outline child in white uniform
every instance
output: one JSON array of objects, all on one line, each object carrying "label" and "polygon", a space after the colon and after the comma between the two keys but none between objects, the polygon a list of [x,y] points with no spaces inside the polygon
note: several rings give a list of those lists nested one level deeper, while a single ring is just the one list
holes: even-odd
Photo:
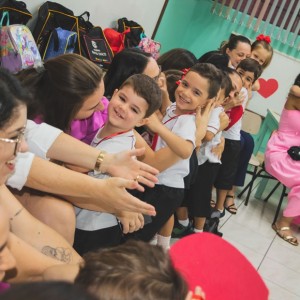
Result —
[{"label": "child in white uniform", "polygon": [[[153,189],[146,189],[143,199],[147,202],[155,206],[157,214],[152,218],[152,222],[146,225],[140,230],[134,234],[135,237],[143,240],[148,241],[158,232],[158,244],[165,248],[169,247],[170,240],[174,222],[173,215],[175,211],[182,203],[184,196],[184,177],[189,174],[189,159],[194,149],[195,145],[196,128],[195,121],[195,112],[198,107],[203,107],[216,96],[220,88],[221,78],[220,72],[212,64],[196,64],[184,76],[175,92],[176,103],[172,104],[168,109],[162,123],[150,124],[150,129],[159,135],[157,141],[153,146],[156,152],[163,151],[171,145],[174,152],[178,151],[178,157],[181,150],[181,159],[164,170],[158,176],[159,181]],[[176,135],[176,139],[166,145],[165,133],[166,127]],[[154,165],[159,168],[159,165]]]},{"label": "child in white uniform", "polygon": [[[159,88],[153,79],[145,75],[140,74],[134,75],[124,82],[120,90],[116,90],[110,101],[108,109],[108,121],[98,132],[91,144],[93,146],[111,153],[116,153],[123,150],[133,149],[135,146],[135,138],[133,130],[134,127],[144,125],[146,118],[161,106],[161,93]],[[122,231],[115,215],[76,208],[76,227],[74,248],[81,254],[100,247],[111,246],[120,244],[122,240]],[[88,175],[99,178],[104,178],[110,175],[92,171]]]}]

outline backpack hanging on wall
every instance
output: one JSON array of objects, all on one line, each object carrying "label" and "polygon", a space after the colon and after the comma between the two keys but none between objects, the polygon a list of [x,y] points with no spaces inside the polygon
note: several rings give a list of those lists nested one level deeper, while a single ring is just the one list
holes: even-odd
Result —
[{"label": "backpack hanging on wall", "polygon": [[47,59],[67,53],[73,53],[75,50],[76,45],[77,41],[77,33],[72,31],[65,30],[59,27],[55,29],[54,29],[51,34],[49,39],[44,53],[43,60],[47,60]]},{"label": "backpack hanging on wall", "polygon": [[3,13],[5,11],[9,12],[10,22],[10,24],[21,24],[25,25],[32,18],[32,14],[28,11],[25,3],[21,1],[11,0],[0,0],[0,20],[2,19]]},{"label": "backpack hanging on wall", "polygon": [[139,48],[145,52],[150,53],[155,60],[157,60],[160,54],[161,45],[160,43],[153,40],[154,39],[148,38],[143,32],[141,35],[141,40],[138,46],[138,48]]},{"label": "backpack hanging on wall", "polygon": [[116,54],[123,50],[125,47],[125,35],[130,32],[130,29],[127,30],[121,33],[111,28],[105,28],[104,31],[105,36],[114,54]]},{"label": "backpack hanging on wall", "polygon": [[[82,55],[105,69],[107,69],[111,63],[114,55],[112,50],[105,36],[101,27],[99,26],[94,26],[89,20],[90,13],[86,11],[82,15],[78,16],[79,28],[80,43],[82,48]],[[87,16],[87,21],[82,17],[85,15]]]},{"label": "backpack hanging on wall", "polygon": [[117,24],[118,22],[118,32],[122,33],[129,29],[130,29],[130,32],[126,34],[125,39],[125,46],[126,48],[138,46],[141,40],[141,36],[144,32],[144,31],[143,27],[134,21],[130,20],[130,22],[126,17],[118,19]]},{"label": "backpack hanging on wall", "polygon": [[[41,56],[44,57],[47,44],[52,33],[56,29],[60,27],[62,29],[75,32],[79,35],[78,20],[74,15],[73,11],[69,9],[58,3],[47,1],[39,8],[38,14],[33,31],[33,35],[35,39],[39,49]],[[81,54],[81,49],[79,39],[76,39],[76,49],[78,49],[78,53]]]},{"label": "backpack hanging on wall", "polygon": [[[24,69],[41,66],[42,65],[42,61],[34,39],[28,27],[24,25],[15,24],[13,25],[9,25],[9,16],[8,12],[4,12],[2,18],[0,22],[0,43],[1,63],[1,67],[8,69],[11,73],[16,73]],[[6,17],[6,26],[3,26],[3,22]]]}]

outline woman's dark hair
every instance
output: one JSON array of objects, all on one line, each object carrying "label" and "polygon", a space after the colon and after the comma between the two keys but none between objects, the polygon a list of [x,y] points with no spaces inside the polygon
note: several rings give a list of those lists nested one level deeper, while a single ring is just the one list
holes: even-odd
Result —
[{"label": "woman's dark hair", "polygon": [[6,127],[10,125],[10,121],[13,121],[14,117],[17,112],[17,108],[21,105],[26,105],[29,100],[28,92],[24,89],[16,78],[6,70],[0,68],[0,128]]},{"label": "woman's dark hair", "polygon": [[231,50],[236,49],[239,42],[249,44],[251,48],[251,43],[249,39],[247,37],[240,35],[231,34],[229,41],[222,42],[220,49],[223,54],[226,54],[226,50],[228,49]]},{"label": "woman's dark hair", "polygon": [[210,51],[201,56],[198,60],[199,63],[210,63],[216,66],[217,68],[222,69],[228,67],[229,63],[229,59],[228,55],[220,53],[219,51]]},{"label": "woman's dark hair", "polygon": [[185,281],[174,267],[169,257],[161,247],[156,246],[140,241],[130,240],[124,244],[111,248],[101,249],[96,252],[87,253],[84,257],[84,262],[74,283],[82,286],[93,294],[97,296],[98,300],[163,300],[181,300],[185,298],[188,292],[187,285]]},{"label": "woman's dark hair", "polygon": [[35,102],[31,103],[28,107],[28,118],[34,118],[41,115],[43,121],[66,132],[69,131],[71,123],[75,116],[82,106],[86,98],[92,95],[99,87],[103,76],[103,72],[98,66],[87,59],[76,54],[65,54],[48,60],[44,64],[44,69],[28,69],[19,73],[18,76],[23,86],[27,87],[31,93]]},{"label": "woman's dark hair", "polygon": [[6,292],[2,293],[0,298],[3,300],[22,300],[26,299],[43,300],[96,300],[97,298],[86,291],[80,287],[67,282],[51,281],[49,282],[39,282],[23,283],[13,284]]},{"label": "woman's dark hair", "polygon": [[143,52],[143,51],[137,48],[127,48],[115,55],[109,68],[107,72],[104,77],[105,92],[105,96],[110,97],[114,94],[115,89],[119,89],[123,82],[132,75],[137,74],[141,74],[145,69],[151,57],[152,57],[150,53]]},{"label": "woman's dark hair", "polygon": [[191,67],[197,63],[197,59],[194,54],[190,51],[186,49],[182,48],[175,48],[173,49],[168,51],[160,56],[157,60],[158,65],[160,65],[162,71],[173,69],[180,70]]},{"label": "woman's dark hair", "polygon": [[300,87],[300,73],[299,73],[294,82],[294,85],[296,85]]}]

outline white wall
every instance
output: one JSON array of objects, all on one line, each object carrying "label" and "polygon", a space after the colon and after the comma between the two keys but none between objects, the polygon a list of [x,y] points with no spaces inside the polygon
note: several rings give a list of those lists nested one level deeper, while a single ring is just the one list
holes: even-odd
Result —
[{"label": "white wall", "polygon": [[290,57],[282,53],[275,51],[272,61],[270,65],[263,73],[261,77],[268,83],[268,79],[273,79],[277,80],[278,84],[278,88],[273,94],[266,98],[263,97],[257,92],[253,94],[253,97],[250,101],[248,108],[249,109],[260,114],[261,115],[265,116],[267,112],[267,109],[273,110],[279,114],[281,114],[289,89],[294,81],[296,77],[300,72],[300,60]]},{"label": "white wall", "polygon": [[[91,14],[90,21],[95,25],[101,26],[103,30],[107,27],[115,27],[117,18],[127,17],[129,20],[133,20],[142,25],[147,36],[151,37],[165,1],[163,0],[84,0],[86,1],[78,0],[62,0],[58,1],[53,1],[61,4],[72,10],[75,15],[79,15],[88,10]],[[41,0],[23,0],[26,4],[28,9],[31,13],[35,13],[38,9],[45,1]]]}]

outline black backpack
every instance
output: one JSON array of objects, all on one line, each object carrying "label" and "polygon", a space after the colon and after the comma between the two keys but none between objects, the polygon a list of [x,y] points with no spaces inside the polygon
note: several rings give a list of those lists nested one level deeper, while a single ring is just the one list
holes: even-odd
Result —
[{"label": "black backpack", "polygon": [[11,0],[0,0],[0,21],[2,18],[4,10],[5,11],[9,12],[9,16],[10,24],[21,24],[25,25],[32,17],[32,14],[28,11],[25,3],[21,1]]},{"label": "black backpack", "polygon": [[[107,70],[111,63],[114,55],[112,50],[105,36],[101,27],[99,26],[94,26],[89,20],[90,13],[86,11],[82,15],[78,16],[79,32],[79,36],[81,48],[81,55],[87,58],[101,67]],[[86,15],[87,20],[84,19],[84,15]]]},{"label": "black backpack", "polygon": [[130,29],[130,32],[125,35],[125,47],[128,48],[133,47],[137,47],[139,44],[141,40],[141,34],[145,32],[144,31],[143,27],[134,21],[130,20],[130,22],[126,17],[118,19],[118,32],[122,33],[128,29]]},{"label": "black backpack", "polygon": [[[36,22],[33,29],[32,28],[33,36],[39,49],[41,56],[44,57],[45,50],[49,39],[51,34],[55,29],[59,27],[66,30],[75,32],[79,35],[78,20],[74,15],[73,11],[69,9],[58,3],[47,1],[42,5],[40,6],[37,17]],[[76,48],[78,49],[78,53],[81,54],[81,49],[79,39],[77,39],[76,43]]]}]

